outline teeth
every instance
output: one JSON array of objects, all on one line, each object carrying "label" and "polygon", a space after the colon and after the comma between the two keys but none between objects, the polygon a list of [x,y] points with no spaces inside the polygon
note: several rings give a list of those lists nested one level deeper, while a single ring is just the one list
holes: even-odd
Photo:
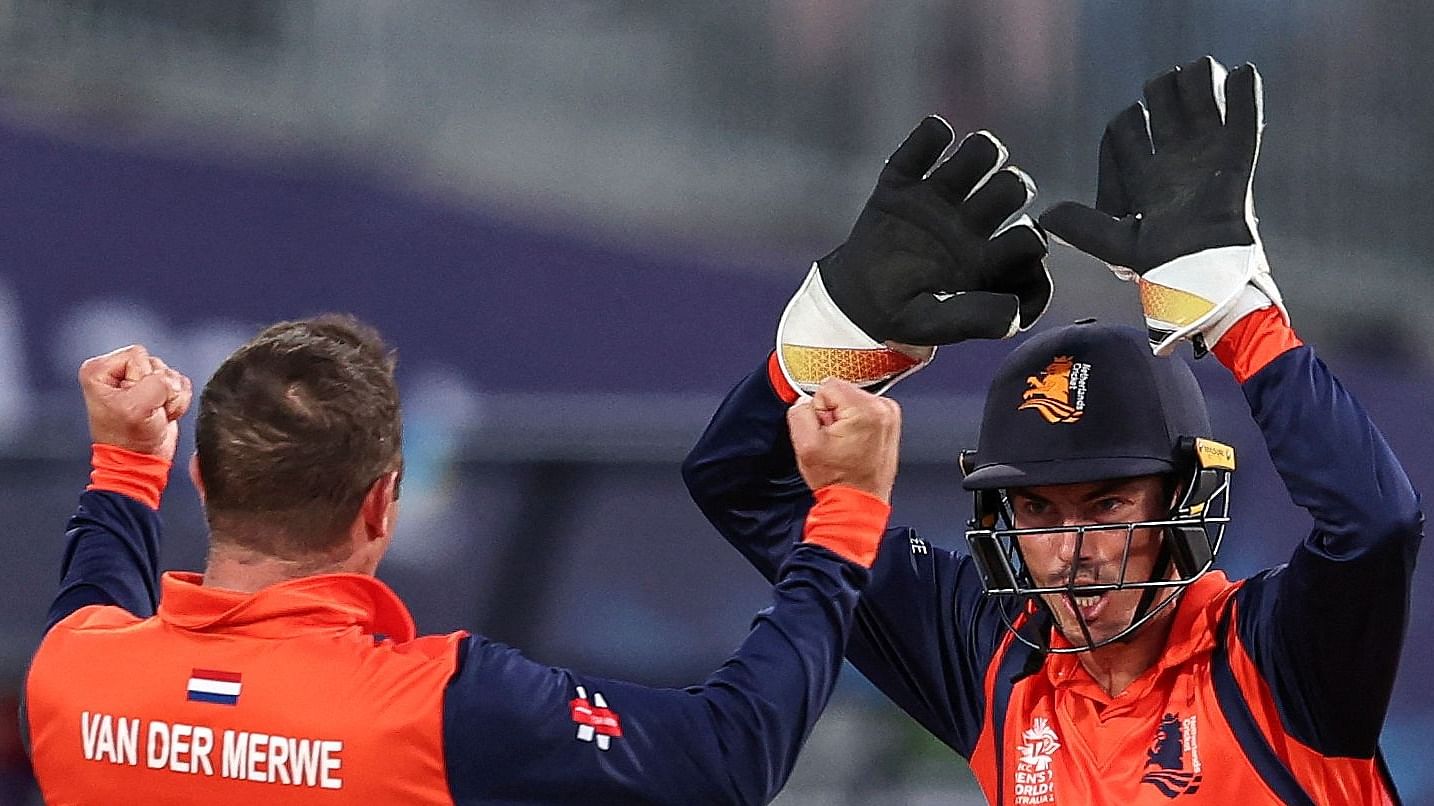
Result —
[{"label": "teeth", "polygon": [[1100,595],[1095,595],[1091,596],[1077,596],[1073,597],[1078,606],[1084,608],[1093,606],[1101,599]]}]

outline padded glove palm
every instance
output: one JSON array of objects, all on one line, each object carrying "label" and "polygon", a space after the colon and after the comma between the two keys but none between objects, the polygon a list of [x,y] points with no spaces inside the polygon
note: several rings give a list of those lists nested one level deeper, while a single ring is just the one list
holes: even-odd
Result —
[{"label": "padded glove palm", "polygon": [[968,135],[948,160],[940,159],[955,137],[946,121],[934,116],[924,119],[887,161],[873,192],[843,245],[816,263],[784,312],[777,334],[779,364],[791,385],[808,393],[827,377],[838,377],[879,392],[932,360],[936,346],[974,338],[1004,338],[1031,326],[1047,307],[1052,287],[1043,262],[1047,249],[1044,237],[1027,215],[1016,216],[1035,195],[1035,186],[1021,169],[1005,165],[1007,150],[995,137],[984,131]]},{"label": "padded glove palm", "polygon": [[1258,71],[1249,63],[1229,72],[1211,57],[1151,78],[1144,88],[1145,104],[1136,103],[1118,114],[1109,124],[1101,141],[1097,197],[1094,209],[1072,202],[1057,204],[1039,217],[1048,233],[1107,263],[1119,278],[1138,283],[1151,345],[1156,354],[1169,354],[1181,339],[1190,339],[1201,355],[1246,313],[1275,304],[1284,310],[1258,235],[1252,197],[1252,185],[1262,129],[1262,89]]}]

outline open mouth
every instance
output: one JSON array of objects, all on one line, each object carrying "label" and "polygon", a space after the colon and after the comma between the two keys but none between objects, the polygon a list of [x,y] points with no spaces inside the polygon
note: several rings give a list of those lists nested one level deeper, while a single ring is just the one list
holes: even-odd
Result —
[{"label": "open mouth", "polygon": [[1073,616],[1078,616],[1087,624],[1093,623],[1099,616],[1107,604],[1107,594],[1102,593],[1093,595],[1073,596],[1066,597],[1064,601],[1066,607]]}]

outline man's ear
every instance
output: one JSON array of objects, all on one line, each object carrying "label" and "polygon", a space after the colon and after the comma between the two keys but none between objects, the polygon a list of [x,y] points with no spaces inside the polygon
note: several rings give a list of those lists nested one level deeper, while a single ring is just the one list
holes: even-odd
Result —
[{"label": "man's ear", "polygon": [[395,471],[384,474],[374,481],[365,495],[360,511],[360,517],[363,522],[367,535],[371,539],[388,537],[392,529],[397,511],[397,502],[396,497],[399,474]]},{"label": "man's ear", "polygon": [[206,493],[201,474],[199,464],[199,457],[197,451],[192,453],[188,465],[188,474],[193,485],[198,493],[201,505],[205,504]]}]

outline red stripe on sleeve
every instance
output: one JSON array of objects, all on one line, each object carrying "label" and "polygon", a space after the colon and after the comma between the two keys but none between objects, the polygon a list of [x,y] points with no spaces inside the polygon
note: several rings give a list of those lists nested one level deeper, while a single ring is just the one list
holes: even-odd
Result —
[{"label": "red stripe on sleeve", "polygon": [[92,445],[92,465],[91,480],[86,489],[113,492],[125,495],[154,509],[159,509],[161,496],[167,482],[171,464],[169,460],[154,455],[135,452],[112,445],[96,443]]},{"label": "red stripe on sleeve", "polygon": [[769,357],[767,372],[769,382],[774,392],[780,399],[789,404],[795,403],[799,397],[798,393],[790,384],[781,368],[777,355],[774,350]]},{"label": "red stripe on sleeve", "polygon": [[866,492],[844,485],[831,485],[814,491],[816,502],[808,514],[804,528],[804,541],[822,546],[848,560],[868,568],[873,564],[890,512],[889,504]]},{"label": "red stripe on sleeve", "polygon": [[1278,308],[1272,306],[1252,312],[1241,319],[1224,334],[1214,346],[1212,352],[1222,364],[1231,370],[1238,382],[1243,383],[1280,355],[1304,344],[1294,332]]}]

